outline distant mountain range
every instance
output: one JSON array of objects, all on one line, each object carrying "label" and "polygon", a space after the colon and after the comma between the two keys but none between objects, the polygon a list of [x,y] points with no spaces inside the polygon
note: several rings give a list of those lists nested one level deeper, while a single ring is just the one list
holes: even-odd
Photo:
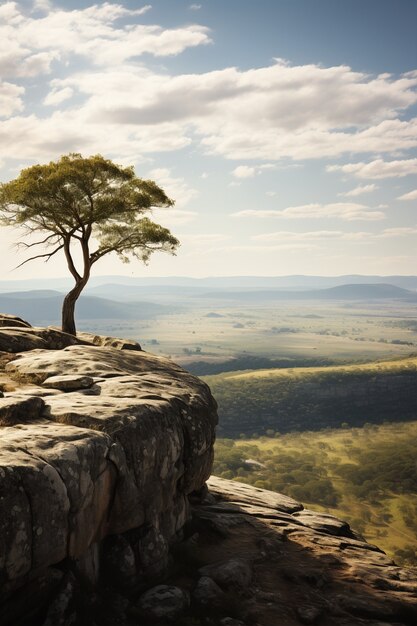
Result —
[{"label": "distant mountain range", "polygon": [[[91,285],[80,298],[77,304],[76,317],[80,320],[103,319],[137,320],[154,318],[159,315],[167,314],[188,308],[207,306],[215,306],[215,302],[253,303],[258,302],[333,300],[348,301],[396,300],[398,301],[417,302],[417,292],[392,283],[379,282],[375,283],[358,282],[337,285],[325,288],[299,287],[294,286],[290,289],[284,289],[276,285],[267,289],[259,287],[266,278],[258,277],[239,277],[204,279],[186,279],[192,281],[193,285],[157,284],[137,285],[134,278],[130,281],[124,277],[118,282],[116,277],[111,278],[117,282]],[[62,303],[65,291],[42,289],[0,291],[0,312],[18,315],[26,319],[33,324],[57,323],[60,319]],[[315,280],[332,281],[337,279],[328,277],[278,277],[269,279],[276,282],[298,278]],[[417,277],[397,277],[399,282],[406,282],[417,285]],[[231,286],[227,283],[241,280],[247,287],[239,289],[236,282]],[[40,281],[30,281],[36,285]],[[361,280],[366,277],[356,277]]]},{"label": "distant mountain range", "polygon": [[[18,315],[33,324],[46,323],[54,323],[60,320],[62,303],[64,294],[51,290],[34,290],[21,292],[0,293],[0,312]],[[102,298],[86,296],[81,296],[77,304],[76,315],[77,319],[107,319],[136,320],[153,318],[161,314],[173,312],[174,308],[149,302],[132,302],[124,303]]]},{"label": "distant mountain range", "polygon": [[[397,275],[385,276],[363,275],[321,276],[289,275],[287,276],[234,276],[195,278],[187,277],[159,277],[95,276],[91,277],[87,290],[91,292],[100,287],[118,286],[124,288],[169,288],[173,290],[179,287],[193,289],[236,289],[240,290],[253,289],[284,289],[288,290],[323,289],[349,284],[389,284],[406,289],[417,290],[417,276],[412,275],[408,276]],[[0,292],[21,291],[39,289],[44,290],[46,283],[50,289],[61,291],[67,291],[72,285],[72,281],[70,277],[50,279],[15,280],[0,281]],[[99,294],[93,292],[93,296]]]},{"label": "distant mountain range", "polygon": [[203,297],[214,300],[219,299],[224,299],[244,301],[287,300],[364,300],[387,299],[401,299],[409,301],[417,301],[417,293],[391,284],[348,284],[324,289],[313,289],[301,291],[265,290],[237,291],[220,291],[205,293]]}]

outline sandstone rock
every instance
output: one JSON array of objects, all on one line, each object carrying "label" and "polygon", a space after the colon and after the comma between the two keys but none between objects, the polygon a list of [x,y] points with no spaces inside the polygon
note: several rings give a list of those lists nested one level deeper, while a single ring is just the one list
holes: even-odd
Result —
[{"label": "sandstone rock", "polygon": [[[153,526],[150,526],[134,544],[135,549],[140,558],[139,565],[144,576],[149,580],[157,579],[163,576],[167,569],[168,563],[169,545],[167,539],[161,531]],[[172,531],[167,534],[173,534]]]},{"label": "sandstone rock", "polygon": [[266,503],[270,508],[287,513],[292,513],[303,509],[303,505],[285,495],[270,491],[260,489],[241,483],[228,481],[224,481],[212,475],[207,483],[211,492],[214,494],[221,492],[222,498],[234,502],[245,502],[251,505],[259,504],[263,507]]},{"label": "sandstone rock", "polygon": [[417,598],[411,599],[407,606],[391,598],[372,598],[368,595],[357,593],[354,594],[346,593],[337,598],[339,606],[350,614],[360,619],[378,619],[385,622],[391,623],[397,621],[401,623],[412,624],[417,623]]},{"label": "sandstone rock", "polygon": [[207,576],[202,576],[199,580],[193,592],[192,597],[199,608],[210,611],[216,610],[220,609],[225,602],[225,595],[221,588],[214,581],[214,580]]},{"label": "sandstone rock", "polygon": [[16,395],[4,397],[3,394],[0,398],[0,426],[9,426],[21,423],[25,423],[40,418],[44,405],[44,401],[39,397],[27,397]]},{"label": "sandstone rock", "polygon": [[[142,574],[155,575],[166,567],[170,542],[184,525],[188,517],[187,493],[202,487],[210,472],[216,419],[216,406],[206,385],[169,361],[140,352],[75,345],[58,351],[37,350],[21,355],[6,365],[8,375],[16,381],[24,380],[26,387],[1,399],[8,422],[19,419],[16,407],[31,407],[33,421],[18,428],[3,428],[0,443],[0,492],[7,494],[0,502],[0,574],[8,584],[36,568],[41,568],[68,558],[80,561],[89,549],[107,535],[142,528],[141,534],[133,549],[137,552],[137,565]],[[88,397],[83,389],[62,393],[53,389],[41,399],[35,395],[34,386],[50,382],[54,376],[95,380],[99,395]]]},{"label": "sandstone rock", "polygon": [[14,327],[18,327],[31,328],[31,325],[27,322],[23,320],[19,317],[14,315],[1,313],[0,316],[0,327],[7,327],[9,328]]},{"label": "sandstone rock", "polygon": [[21,328],[4,328],[0,329],[0,351],[15,353],[33,350],[40,348],[46,349],[48,347],[46,342],[43,338],[32,333],[30,328]]},{"label": "sandstone rock", "polygon": [[250,584],[252,577],[252,569],[250,564],[247,560],[240,558],[235,558],[218,563],[207,565],[199,569],[199,574],[213,579],[220,587],[228,589],[229,588],[246,589]]},{"label": "sandstone rock", "polygon": [[29,327],[23,326],[11,328],[10,327],[0,328],[0,351],[12,353],[24,352],[37,349],[60,350],[68,346],[75,345],[84,345],[88,343],[80,338],[75,337],[52,327],[45,328]]},{"label": "sandstone rock", "polygon": [[304,524],[315,530],[329,534],[339,536],[353,536],[352,531],[347,523],[329,514],[315,512],[310,510],[305,509],[294,513],[294,517],[295,517]]},{"label": "sandstone rock", "polygon": [[316,624],[319,620],[322,614],[322,609],[317,607],[311,606],[301,606],[297,608],[297,614],[299,621],[303,624],[309,625]]},{"label": "sandstone rock", "polygon": [[61,584],[60,589],[48,607],[47,616],[42,626],[71,626],[76,623],[77,618],[76,609],[76,595],[77,587],[75,578],[70,572],[65,577]]},{"label": "sandstone rock", "polygon": [[39,573],[34,579],[27,581],[23,581],[19,588],[12,594],[7,593],[6,589],[0,587],[0,624],[3,626],[11,626],[31,624],[33,615],[39,614],[39,611],[51,603],[64,577],[64,573],[54,568],[49,568]]},{"label": "sandstone rock", "polygon": [[103,347],[109,347],[121,350],[128,350],[141,351],[142,349],[139,343],[133,340],[128,339],[124,339],[99,335],[94,334],[86,332],[78,332],[76,337],[96,346]]},{"label": "sandstone rock", "polygon": [[[312,512],[307,512],[301,524],[299,512],[285,513],[277,511],[269,492],[247,486],[241,492],[239,483],[216,478],[215,483],[216,504],[204,501],[193,506],[194,519],[198,520],[199,546],[203,545],[203,536],[208,535],[207,556],[210,561],[234,554],[252,564],[253,580],[245,591],[250,600],[243,600],[243,595],[227,617],[270,626],[284,622],[290,626],[305,624],[323,624],[334,626],[380,626],[384,623],[394,626],[403,626],[417,623],[417,577],[414,571],[394,566],[391,560],[377,548],[353,537],[334,536],[336,522],[325,519],[318,530],[318,521]],[[227,533],[213,541],[212,520],[218,516],[233,518],[234,523],[229,525]],[[209,568],[214,567],[212,562],[200,568],[199,572],[215,578]],[[291,530],[286,541],[282,540],[282,533]],[[236,591],[231,587],[226,594]]]},{"label": "sandstone rock", "polygon": [[87,376],[76,376],[69,374],[65,375],[60,375],[48,377],[42,384],[44,387],[56,389],[64,391],[73,391],[81,389],[86,389],[91,387],[94,383],[94,378]]},{"label": "sandstone rock", "polygon": [[134,552],[130,544],[124,536],[120,535],[114,535],[107,538],[103,547],[103,558],[102,567],[108,579],[114,585],[122,588],[128,588],[132,586],[136,583],[137,570]]},{"label": "sandstone rock", "polygon": [[186,610],[190,603],[190,599],[188,593],[179,587],[167,585],[159,585],[152,588],[140,596],[137,607],[146,618],[153,620],[163,620],[172,621],[180,617]]}]

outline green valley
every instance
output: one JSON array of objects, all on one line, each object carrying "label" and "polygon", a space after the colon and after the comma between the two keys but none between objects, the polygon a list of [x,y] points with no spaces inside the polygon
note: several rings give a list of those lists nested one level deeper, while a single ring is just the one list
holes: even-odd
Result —
[{"label": "green valley", "polygon": [[306,506],[332,513],[345,519],[370,542],[374,542],[401,563],[417,566],[417,421],[377,425],[367,425],[361,428],[343,428],[316,432],[290,433],[285,435],[246,440],[221,439],[217,440],[214,471],[216,475],[249,483],[256,486],[281,492],[301,501]]}]

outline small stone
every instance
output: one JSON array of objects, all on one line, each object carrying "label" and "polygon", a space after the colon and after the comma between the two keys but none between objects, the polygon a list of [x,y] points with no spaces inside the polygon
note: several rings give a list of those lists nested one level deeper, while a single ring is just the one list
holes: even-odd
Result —
[{"label": "small stone", "polygon": [[138,603],[138,607],[144,617],[153,620],[166,620],[171,621],[180,617],[186,610],[189,606],[190,600],[188,593],[180,588],[175,586],[165,585],[157,585],[140,596]]},{"label": "small stone", "polygon": [[195,602],[202,608],[207,608],[216,609],[221,607],[225,599],[225,595],[221,588],[210,578],[206,576],[202,576],[199,580],[195,589],[192,595]]},{"label": "small stone", "polygon": [[230,617],[225,617],[220,621],[220,625],[223,626],[245,626],[244,622],[241,621]]},{"label": "small stone", "polygon": [[67,626],[76,622],[75,603],[76,581],[71,572],[65,577],[58,593],[48,607],[47,617],[42,626]]},{"label": "small stone", "polygon": [[200,576],[207,576],[211,578],[219,585],[226,588],[233,587],[244,589],[248,587],[252,578],[252,569],[250,564],[247,560],[240,558],[235,558],[218,563],[211,564],[203,567],[199,570]]},{"label": "small stone", "polygon": [[112,583],[122,587],[127,585],[134,584],[137,572],[134,553],[128,541],[121,535],[116,535],[108,538],[105,543],[105,547],[103,551],[103,564],[107,577]]},{"label": "small stone", "polygon": [[302,606],[297,608],[297,615],[300,622],[307,625],[312,625],[317,623],[323,611],[320,608],[312,606]]}]

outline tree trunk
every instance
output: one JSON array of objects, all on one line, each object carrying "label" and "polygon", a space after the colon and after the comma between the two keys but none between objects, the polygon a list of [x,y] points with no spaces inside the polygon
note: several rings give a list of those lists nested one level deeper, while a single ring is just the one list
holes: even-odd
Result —
[{"label": "tree trunk", "polygon": [[76,283],[75,287],[66,295],[63,302],[62,311],[62,331],[71,335],[76,336],[75,315],[75,306],[79,296],[81,293],[87,281],[82,280]]}]

